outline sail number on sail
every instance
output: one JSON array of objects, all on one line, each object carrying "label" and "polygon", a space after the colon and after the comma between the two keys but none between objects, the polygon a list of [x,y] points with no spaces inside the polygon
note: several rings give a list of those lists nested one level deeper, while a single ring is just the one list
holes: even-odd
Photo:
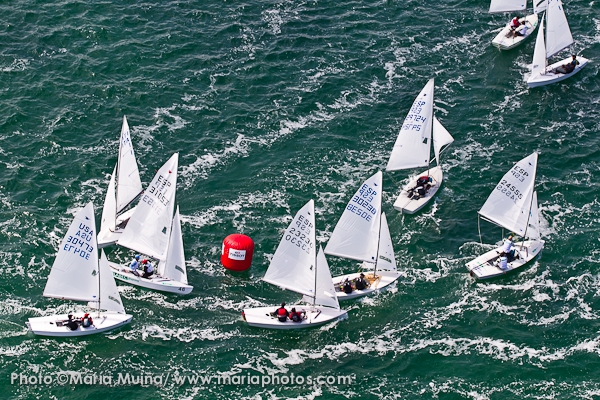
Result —
[{"label": "sail number on sail", "polygon": [[132,145],[131,139],[129,134],[129,130],[128,129],[124,135],[122,135],[121,146],[124,147],[126,146],[127,148],[132,149],[129,151],[132,151],[133,146]]},{"label": "sail number on sail", "polygon": [[528,172],[522,168],[517,165],[515,165],[515,166],[511,171],[511,172],[515,178],[522,182],[526,179],[525,178],[529,176]]},{"label": "sail number on sail", "polygon": [[427,118],[420,115],[420,114],[423,109],[423,106],[427,103],[424,101],[416,101],[404,121],[402,128],[402,130],[409,130],[420,131],[422,126],[426,123]]},{"label": "sail number on sail", "polygon": [[347,206],[347,209],[353,213],[359,216],[367,221],[371,221],[372,217],[377,214],[377,210],[371,203],[374,198],[378,194],[376,190],[370,187],[366,184],[364,184],[358,192],[359,194],[355,195]]},{"label": "sail number on sail", "polygon": [[516,203],[518,199],[519,200],[522,199],[523,194],[513,185],[512,185],[506,181],[508,180],[502,179],[500,183],[497,185],[496,190],[500,190],[502,194],[504,194],[514,202]]},{"label": "sail number on sail", "polygon": [[63,250],[78,255],[88,261],[90,256],[94,250],[94,246],[89,245],[87,242],[91,241],[94,236],[94,232],[90,227],[83,223],[79,223],[79,229],[74,236],[70,235],[67,238]]},{"label": "sail number on sail", "polygon": [[311,240],[312,234],[313,224],[306,218],[302,215],[300,215],[296,222],[296,227],[291,226],[287,235],[285,235],[285,240],[290,242],[300,248],[308,254],[310,254],[313,244]]},{"label": "sail number on sail", "polygon": [[148,188],[147,193],[143,196],[142,200],[154,209],[159,215],[163,208],[159,204],[155,204],[154,199],[160,201],[165,207],[169,204],[170,200],[170,192],[168,195],[167,193],[171,187],[172,183],[168,179],[161,174],[156,181],[156,185],[152,185]]}]

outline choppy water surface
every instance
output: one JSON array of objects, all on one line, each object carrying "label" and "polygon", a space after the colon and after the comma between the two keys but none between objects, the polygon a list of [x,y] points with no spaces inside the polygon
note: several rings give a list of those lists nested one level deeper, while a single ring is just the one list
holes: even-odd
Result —
[{"label": "choppy water surface", "polygon": [[[593,398],[600,396],[599,271],[599,115],[600,16],[595,2],[571,1],[564,6],[576,42],[572,49],[593,60],[580,74],[560,84],[528,91],[523,79],[533,55],[534,40],[503,54],[489,44],[509,16],[487,14],[488,2],[436,1],[427,4],[417,1],[255,1],[50,3],[31,1],[0,5],[0,100],[0,355],[0,384],[11,398],[104,398],[113,392],[128,398],[449,398],[490,399],[513,398]],[[267,331],[248,327],[239,316],[243,307],[273,305],[299,297],[260,281],[290,217],[312,197],[316,203],[318,241],[324,245],[345,205],[360,183],[385,165],[401,124],[416,95],[431,77],[435,78],[435,114],[456,140],[442,158],[447,179],[435,202],[413,217],[393,211],[392,202],[411,171],[384,173],[384,203],[402,277],[395,288],[374,297],[344,304],[350,318],[316,329],[300,332]],[[116,159],[122,115],[127,115],[144,184],[173,152],[180,152],[178,191],[191,296],[177,297],[120,285],[121,295],[134,320],[129,327],[109,334],[77,339],[45,339],[26,333],[26,318],[73,310],[78,305],[41,297],[59,243],[76,211],[93,200],[99,219],[105,191]],[[542,258],[519,273],[481,284],[468,277],[464,264],[502,238],[500,228],[482,222],[483,246],[478,240],[477,212],[496,183],[512,164],[534,151],[539,152],[537,183],[544,248]],[[159,385],[19,385],[10,374],[59,374],[66,371],[102,376],[129,372],[145,375],[171,374],[171,379]],[[353,384],[251,385],[175,384],[172,375],[256,376],[353,376]],[[227,273],[219,264],[222,239],[234,231],[250,235],[257,244],[252,269],[242,274]],[[333,275],[356,270],[355,265],[330,256]],[[125,260],[130,254],[111,248],[111,256]]]}]

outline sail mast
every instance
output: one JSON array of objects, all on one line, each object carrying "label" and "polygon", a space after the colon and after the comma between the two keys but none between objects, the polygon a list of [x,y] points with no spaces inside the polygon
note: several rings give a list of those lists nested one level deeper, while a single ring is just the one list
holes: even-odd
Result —
[{"label": "sail mast", "polygon": [[[313,307],[317,306],[316,305],[317,293],[317,272],[318,264],[317,260],[318,258],[318,254],[315,250],[315,256],[314,260],[315,264],[314,273],[314,286]],[[315,242],[315,246],[316,248],[316,244]]]},{"label": "sail mast", "polygon": [[117,229],[116,224],[117,218],[119,211],[119,184],[118,184],[120,177],[120,167],[122,154],[123,140],[123,129],[126,122],[126,116],[124,116],[123,124],[119,140],[119,149],[116,167],[115,182],[115,230]]},{"label": "sail mast", "polygon": [[376,258],[374,266],[373,275],[374,279],[376,276],[377,266],[379,258],[379,251],[381,240],[381,221],[382,215],[380,212],[380,228],[378,236]]},{"label": "sail mast", "polygon": [[[531,210],[533,202],[533,200],[535,196],[535,181],[537,170],[535,167],[533,177],[534,186],[532,191],[527,220],[525,227],[525,231],[523,235],[523,240],[521,246],[521,250],[523,247],[523,243],[524,243],[529,225],[529,221],[531,216]],[[536,166],[537,164],[537,159],[536,161]]]},{"label": "sail mast", "polygon": [[99,258],[98,269],[97,267],[98,273],[98,305],[97,310],[98,314],[97,317],[99,318],[100,316],[102,292],[101,289],[101,275],[100,260]]}]

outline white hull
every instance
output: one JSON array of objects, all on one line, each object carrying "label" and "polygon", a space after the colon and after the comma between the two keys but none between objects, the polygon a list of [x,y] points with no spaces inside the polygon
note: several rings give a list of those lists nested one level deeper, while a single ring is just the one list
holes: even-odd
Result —
[{"label": "white hull", "polygon": [[520,243],[515,243],[513,247],[515,250],[515,259],[510,262],[505,270],[499,268],[496,263],[502,250],[502,246],[492,250],[465,264],[471,275],[479,279],[486,279],[500,276],[523,266],[531,261],[541,253],[544,243],[542,240],[531,240]]},{"label": "white hull", "polygon": [[356,278],[359,277],[360,273],[355,273],[331,278],[333,282],[336,291],[336,295],[339,301],[355,299],[356,298],[361,297],[375,293],[375,292],[383,290],[396,281],[400,276],[400,272],[384,271],[377,271],[377,277],[373,280],[373,272],[368,272],[364,273],[367,280],[372,283],[369,287],[363,290],[353,290],[352,293],[347,294],[341,290],[341,286],[346,279],[351,281]]},{"label": "white hull", "polygon": [[[510,27],[510,22],[506,25],[496,37],[492,40],[492,44],[500,50],[509,50],[521,44],[534,32],[538,25],[538,14],[533,14],[519,19],[521,23],[526,20],[527,31],[525,36],[513,36],[513,32]],[[517,30],[517,32],[521,32],[524,26],[520,26]]]},{"label": "white hull", "polygon": [[246,309],[243,310],[243,316],[245,320],[250,326],[269,329],[299,329],[315,327],[331,322],[343,317],[347,317],[347,311],[334,308],[318,306],[296,305],[287,307],[288,311],[295,307],[297,312],[306,311],[306,318],[299,322],[295,322],[288,320],[285,322],[281,322],[275,317],[271,315],[278,307],[265,307]]},{"label": "white hull", "polygon": [[[436,166],[413,177],[409,183],[405,186],[393,205],[395,209],[403,213],[411,214],[415,213],[421,209],[434,197],[441,186],[443,179],[443,172],[441,166]],[[427,175],[431,176],[433,180],[431,188],[426,192],[425,196],[421,197],[418,199],[410,199],[408,196],[408,190],[415,187],[418,177]]]},{"label": "white hull", "polygon": [[127,283],[153,290],[178,294],[183,295],[188,294],[193,290],[193,286],[180,282],[157,276],[156,274],[148,278],[139,277],[133,274],[129,268],[112,262],[108,262],[113,273],[114,278]]},{"label": "white hull", "polygon": [[29,318],[27,325],[30,330],[36,335],[60,337],[72,337],[89,335],[109,331],[120,327],[131,322],[133,315],[105,312],[101,312],[99,316],[97,313],[90,313],[93,321],[93,325],[87,328],[79,326],[76,330],[72,330],[63,322],[68,320],[68,314]]},{"label": "white hull", "polygon": [[97,240],[99,249],[108,246],[116,244],[122,233],[126,225],[135,210],[135,206],[117,217],[115,224],[117,228],[113,231],[108,229],[106,230],[101,230],[98,235]]},{"label": "white hull", "polygon": [[531,88],[547,85],[559,82],[568,78],[574,75],[580,71],[590,61],[582,56],[577,56],[577,59],[580,63],[570,74],[556,73],[551,72],[558,67],[564,64],[568,63],[572,61],[571,57],[566,58],[547,67],[546,68],[544,73],[541,72],[530,76],[527,81],[528,87]]}]

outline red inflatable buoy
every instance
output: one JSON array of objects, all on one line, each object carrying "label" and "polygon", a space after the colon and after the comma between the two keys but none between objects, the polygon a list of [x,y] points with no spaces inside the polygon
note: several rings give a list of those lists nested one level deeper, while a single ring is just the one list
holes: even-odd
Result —
[{"label": "red inflatable buoy", "polygon": [[250,268],[252,260],[254,248],[254,241],[249,237],[242,234],[231,234],[224,239],[222,248],[221,261],[222,265],[227,269],[234,271],[244,271]]}]

